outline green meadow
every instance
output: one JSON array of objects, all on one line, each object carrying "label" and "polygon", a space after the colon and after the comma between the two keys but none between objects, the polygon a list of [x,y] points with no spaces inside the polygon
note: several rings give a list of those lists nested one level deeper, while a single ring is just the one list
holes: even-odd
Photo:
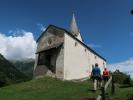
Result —
[{"label": "green meadow", "polygon": [[[99,93],[100,95],[100,90],[99,90],[95,93],[91,91],[93,88],[93,84],[91,80],[83,81],[63,81],[53,78],[48,77],[44,77],[42,78],[33,80],[12,85],[0,88],[0,100],[80,100],[85,97],[96,97]],[[114,95],[110,94],[110,91],[107,96],[107,100],[133,100],[132,98],[133,94],[133,88],[131,87],[123,88],[119,88],[119,85],[116,85],[116,91]]]},{"label": "green meadow", "polygon": [[92,87],[92,82],[90,81],[79,82],[67,81],[62,81],[54,78],[44,77],[40,79],[30,80],[32,81],[30,81],[17,84],[4,87],[0,88],[0,100],[81,100],[81,98],[88,97],[88,96],[91,97],[93,96],[94,97],[98,95],[100,93],[98,92],[94,93],[91,91]]}]

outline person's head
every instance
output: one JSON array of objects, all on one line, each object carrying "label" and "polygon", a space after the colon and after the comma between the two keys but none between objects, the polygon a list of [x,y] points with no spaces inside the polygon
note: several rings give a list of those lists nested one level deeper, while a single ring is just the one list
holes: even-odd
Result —
[{"label": "person's head", "polygon": [[104,70],[107,70],[107,68],[104,68]]},{"label": "person's head", "polygon": [[97,64],[96,62],[95,67],[98,67],[98,63]]}]

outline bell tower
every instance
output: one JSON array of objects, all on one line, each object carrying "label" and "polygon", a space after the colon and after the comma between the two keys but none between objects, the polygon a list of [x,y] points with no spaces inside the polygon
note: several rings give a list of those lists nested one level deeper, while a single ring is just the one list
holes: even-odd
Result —
[{"label": "bell tower", "polygon": [[75,17],[74,12],[73,15],[70,27],[70,31],[75,37],[81,41],[82,41],[82,39],[79,31]]}]

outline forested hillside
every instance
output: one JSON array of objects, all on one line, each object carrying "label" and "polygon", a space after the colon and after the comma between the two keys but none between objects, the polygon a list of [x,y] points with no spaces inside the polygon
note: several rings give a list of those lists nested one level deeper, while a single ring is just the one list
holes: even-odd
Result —
[{"label": "forested hillside", "polygon": [[4,56],[0,54],[0,86],[4,86],[5,85],[14,83],[24,81],[28,79],[27,76],[22,73],[11,63],[6,59],[5,60]]},{"label": "forested hillside", "polygon": [[31,79],[32,79],[33,75],[34,59],[27,59],[23,60],[13,61],[14,60],[11,61],[14,66],[20,71],[25,74],[25,75]]}]

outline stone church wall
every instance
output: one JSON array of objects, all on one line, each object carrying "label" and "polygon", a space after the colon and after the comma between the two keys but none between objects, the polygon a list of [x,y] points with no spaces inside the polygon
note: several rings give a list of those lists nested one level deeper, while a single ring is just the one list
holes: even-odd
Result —
[{"label": "stone church wall", "polygon": [[80,43],[72,38],[67,34],[65,34],[65,41],[64,50],[65,48],[64,53],[64,79],[68,80],[75,79],[85,78],[90,76],[91,75],[92,67],[93,65],[94,67],[95,63],[98,63],[99,65],[101,70],[103,70],[105,65],[106,65],[106,62],[98,56],[85,47]]},{"label": "stone church wall", "polygon": [[84,47],[79,43],[68,35],[66,34],[65,33],[65,38],[64,53],[65,53],[64,56],[64,79],[69,80],[73,79],[77,79],[84,78],[89,76],[88,73],[88,54]]},{"label": "stone church wall", "polygon": [[[64,66],[64,48],[62,48],[63,46],[64,39],[64,35],[63,31],[53,28],[55,27],[50,27],[43,35],[38,42],[36,57],[36,59],[34,67],[34,77],[46,75],[53,76],[60,78],[63,78]],[[57,72],[53,73],[44,65],[38,65],[38,59],[40,50],[41,52],[48,48],[53,46],[54,45],[62,43],[62,45],[58,46],[60,45],[57,45],[58,51],[57,49],[58,54],[55,56],[57,56],[56,61],[55,67],[56,67],[55,71]],[[55,46],[54,48],[56,48]],[[53,62],[52,60],[51,62]]]},{"label": "stone church wall", "polygon": [[64,42],[64,36],[63,32],[57,29],[51,28],[49,29],[48,30],[45,34],[44,32],[44,34],[40,40],[39,40],[37,48],[37,52],[45,49],[46,48],[55,44],[62,43]]},{"label": "stone church wall", "polygon": [[64,79],[64,43],[60,48],[60,49],[56,62],[56,77],[62,79]]}]

